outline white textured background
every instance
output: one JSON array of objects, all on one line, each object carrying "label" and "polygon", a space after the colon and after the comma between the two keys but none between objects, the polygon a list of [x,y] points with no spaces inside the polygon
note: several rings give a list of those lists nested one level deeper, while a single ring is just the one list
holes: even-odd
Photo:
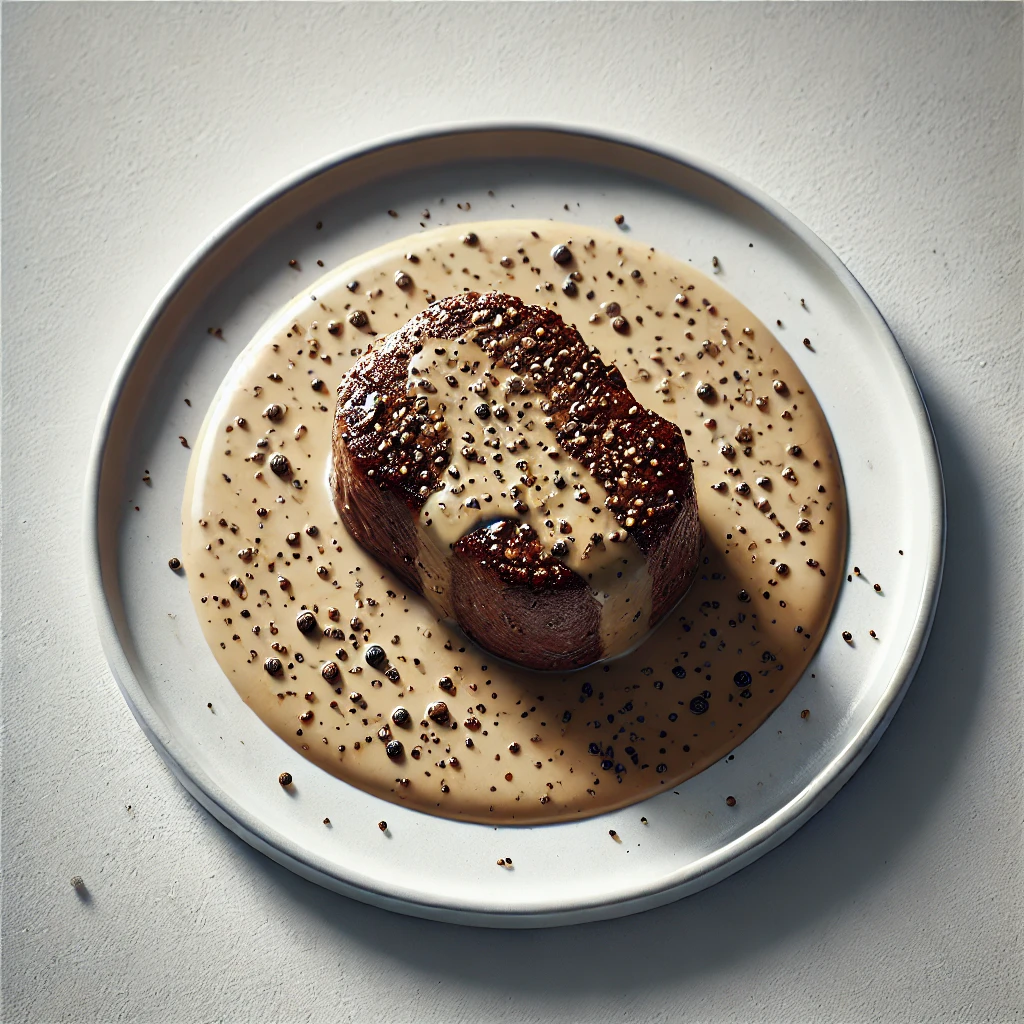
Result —
[{"label": "white textured background", "polygon": [[[109,4],[3,5],[2,716],[3,720],[2,1021],[119,1021],[1020,1021],[1022,986],[1022,457],[1022,6],[1015,4],[665,5]],[[873,296],[905,349],[929,402],[945,468],[950,510],[946,576],[932,641],[908,698],[874,754],[840,795],[794,838],[737,876],[675,906],[616,922],[545,932],[486,932],[414,921],[352,903],[291,876],[232,837],[186,797],[137,728],[113,683],[95,636],[80,565],[83,474],[99,403],[130,336],[158,291],[196,244],[252,196],[313,159],[392,130],[436,121],[498,116],[579,121],[635,133],[720,163],[776,197],[836,249]],[[81,903],[67,881],[83,875],[92,899]]]}]

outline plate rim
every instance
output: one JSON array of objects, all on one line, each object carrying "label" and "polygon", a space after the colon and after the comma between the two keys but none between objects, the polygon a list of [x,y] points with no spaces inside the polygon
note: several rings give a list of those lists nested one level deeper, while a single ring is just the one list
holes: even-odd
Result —
[{"label": "plate rim", "polygon": [[[123,698],[146,736],[184,788],[214,817],[253,848],[305,878],[360,901],[419,917],[500,928],[560,925],[623,916],[674,901],[722,880],[784,842],[838,792],[872,751],[899,707],[920,663],[934,619],[942,579],[946,536],[946,503],[939,451],[924,398],[912,369],[890,327],[860,282],[826,243],[801,220],[755,186],[703,158],[626,133],[554,121],[497,119],[434,124],[394,133],[330,154],[272,185],[223,222],[190,253],[150,306],[119,362],[98,418],[86,471],[84,537],[87,586],[105,657]],[[893,357],[892,366],[910,410],[928,484],[928,555],[926,576],[911,629],[887,687],[864,724],[795,797],[737,839],[685,869],[686,878],[668,877],[625,898],[619,895],[563,905],[547,900],[542,906],[511,909],[497,901],[489,907],[458,905],[355,883],[328,870],[286,837],[253,821],[198,766],[183,764],[158,735],[160,718],[148,700],[122,646],[103,580],[103,546],[99,513],[104,460],[116,411],[149,337],[166,310],[206,258],[266,208],[317,177],[351,162],[404,144],[493,132],[546,134],[602,143],[666,160],[715,181],[754,204],[798,238],[840,282]]]}]

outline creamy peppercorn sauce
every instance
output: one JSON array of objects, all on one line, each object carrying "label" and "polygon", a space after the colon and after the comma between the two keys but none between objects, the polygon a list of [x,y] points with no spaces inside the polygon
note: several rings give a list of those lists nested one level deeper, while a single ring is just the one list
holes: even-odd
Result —
[{"label": "creamy peppercorn sauce", "polygon": [[[323,770],[384,799],[445,817],[499,824],[527,824],[577,819],[622,807],[677,785],[729,753],[778,706],[800,677],[822,638],[837,594],[846,544],[846,510],[838,458],[825,417],[799,370],[768,328],[717,283],[693,266],[614,233],[545,221],[504,221],[435,229],[383,247],[326,274],[268,322],[239,357],[212,404],[192,456],[183,504],[183,560],[197,613],[212,651],[241,697],[273,732]],[[705,542],[697,577],[688,594],[628,656],[569,673],[537,673],[502,662],[480,649],[354,542],[339,521],[328,482],[337,380],[363,351],[437,298],[465,291],[502,291],[555,310],[621,371],[638,401],[681,426],[693,467]],[[508,394],[509,421],[490,421],[498,438],[531,439],[532,396]],[[602,551],[598,598],[615,603],[618,545]],[[550,253],[560,243],[570,247],[579,279],[571,282]],[[428,505],[439,526],[445,521],[440,491]],[[631,630],[631,610],[623,604],[622,629]]]}]

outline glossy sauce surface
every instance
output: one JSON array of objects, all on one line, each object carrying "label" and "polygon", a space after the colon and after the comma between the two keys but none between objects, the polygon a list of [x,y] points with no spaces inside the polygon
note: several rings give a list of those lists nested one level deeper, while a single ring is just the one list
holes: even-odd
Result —
[{"label": "glossy sauce surface", "polygon": [[[847,527],[840,466],[825,418],[800,372],[770,331],[716,282],[690,265],[612,232],[551,222],[506,221],[437,229],[376,250],[324,276],[268,322],[239,358],[217,394],[193,453],[183,507],[183,560],[195,606],[212,651],[240,695],[269,727],[314,763],[355,786],[426,812],[481,822],[526,824],[586,817],[640,800],[686,779],[724,756],[764,721],[798,680],[824,634],[840,582]],[[437,296],[493,288],[554,309],[622,372],[637,400],[683,428],[707,539],[696,581],[687,596],[629,656],[569,674],[533,673],[486,655],[360,548],[340,525],[327,482],[335,388],[340,375],[375,338],[392,332]],[[575,546],[569,564],[588,573],[608,616],[623,589],[614,584],[641,557],[629,542],[605,546],[590,567]],[[571,247],[580,279],[569,283],[550,251],[560,243]],[[616,629],[642,633],[623,604]],[[447,516],[438,491],[428,510],[440,524]],[[289,476],[274,473],[275,455],[288,459]],[[423,367],[436,387],[444,387],[440,368]],[[622,334],[611,326],[616,315],[628,321]],[[365,654],[377,645],[384,660]]]}]

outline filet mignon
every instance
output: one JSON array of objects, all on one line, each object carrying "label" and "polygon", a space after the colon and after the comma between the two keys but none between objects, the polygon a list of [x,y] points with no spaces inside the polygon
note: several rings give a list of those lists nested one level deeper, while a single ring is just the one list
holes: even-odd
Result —
[{"label": "filet mignon", "polygon": [[568,670],[606,659],[633,648],[689,588],[697,567],[702,539],[691,467],[680,428],[636,402],[617,367],[607,365],[557,313],[502,293],[471,293],[442,298],[364,353],[340,381],[334,427],[332,485],[336,507],[352,537],[485,649],[532,669]]}]

